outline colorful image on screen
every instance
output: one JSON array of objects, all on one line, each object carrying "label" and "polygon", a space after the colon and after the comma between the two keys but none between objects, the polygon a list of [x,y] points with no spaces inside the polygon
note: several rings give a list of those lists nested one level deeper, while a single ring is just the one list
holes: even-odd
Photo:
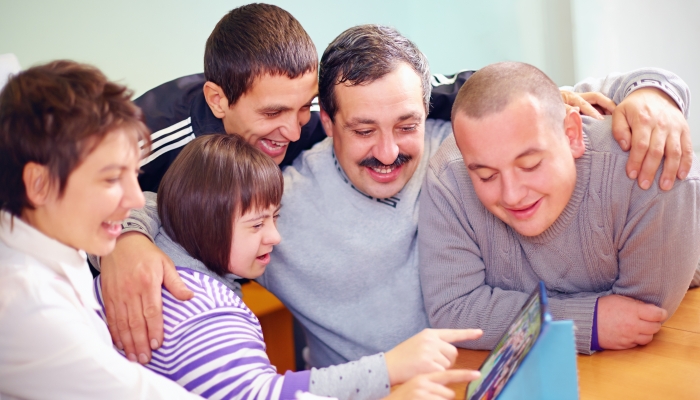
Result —
[{"label": "colorful image on screen", "polygon": [[484,362],[480,369],[481,377],[477,380],[470,383],[465,397],[469,400],[487,400],[494,399],[501,391],[509,379],[518,367],[529,351],[539,335],[542,324],[542,314],[539,291],[538,289],[530,297],[506,333]]}]

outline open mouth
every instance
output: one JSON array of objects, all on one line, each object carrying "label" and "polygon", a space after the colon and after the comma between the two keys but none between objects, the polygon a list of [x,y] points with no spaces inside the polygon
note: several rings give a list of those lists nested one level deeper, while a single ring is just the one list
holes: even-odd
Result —
[{"label": "open mouth", "polygon": [[120,235],[122,228],[122,221],[104,221],[101,225],[107,232],[110,236],[117,237]]},{"label": "open mouth", "polygon": [[266,254],[256,257],[256,261],[257,259],[260,263],[265,264],[269,263],[271,256],[270,258],[270,253],[266,253]]},{"label": "open mouth", "polygon": [[258,140],[260,145],[259,148],[272,157],[275,157],[285,153],[286,149],[289,144],[289,142],[276,141],[268,139],[262,139]]},{"label": "open mouth", "polygon": [[379,174],[386,174],[390,173],[396,169],[397,167],[392,165],[392,166],[372,167],[370,167],[373,171]]},{"label": "open mouth", "polygon": [[365,167],[372,179],[380,183],[386,183],[391,182],[397,179],[403,168],[403,165],[392,165],[388,166],[370,167]]}]

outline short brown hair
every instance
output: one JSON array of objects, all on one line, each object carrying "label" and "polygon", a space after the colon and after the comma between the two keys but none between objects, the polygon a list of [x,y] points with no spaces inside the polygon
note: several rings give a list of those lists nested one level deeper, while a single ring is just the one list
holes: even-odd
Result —
[{"label": "short brown hair", "polygon": [[233,9],[220,20],[206,42],[204,61],[204,70],[205,78],[221,87],[230,105],[235,104],[239,98],[251,88],[256,78],[265,74],[276,75],[285,75],[292,80],[306,73],[318,71],[318,56],[313,42],[301,25],[290,13],[274,5],[262,4],[250,4]]},{"label": "short brown hair", "polygon": [[163,227],[168,236],[183,247],[191,256],[203,262],[207,268],[220,275],[228,273],[234,218],[240,217],[251,209],[264,208],[280,204],[283,191],[283,178],[280,170],[273,160],[237,135],[212,134],[201,136],[191,142],[184,148],[164,175],[158,190],[158,212]]},{"label": "short brown hair", "polygon": [[563,121],[565,108],[559,89],[551,79],[539,69],[529,64],[518,62],[502,62],[489,65],[475,72],[460,89],[453,105],[451,118],[453,122],[457,113],[461,113],[469,117],[478,119],[504,110],[511,101],[524,94],[529,94],[539,100],[544,107],[546,114],[556,123]]},{"label": "short brown hair", "polygon": [[130,101],[132,93],[124,86],[111,82],[95,67],[70,61],[62,60],[34,67],[19,73],[10,79],[0,94],[0,208],[18,216],[25,208],[34,208],[27,197],[23,177],[23,169],[27,163],[32,162],[47,166],[53,183],[58,183],[59,196],[63,194],[69,175],[107,134],[119,128],[125,128],[135,135],[134,142],[143,141],[146,151],[150,145],[150,132],[142,121],[141,110]]},{"label": "short brown hair", "polygon": [[408,64],[420,78],[425,108],[427,113],[429,107],[431,91],[429,64],[424,54],[419,50],[415,44],[391,27],[379,25],[360,25],[348,29],[342,33],[327,47],[322,56],[319,69],[319,103],[321,107],[333,121],[337,110],[337,101],[335,97],[335,85],[344,84],[351,86],[369,84],[394,71],[401,61]]}]

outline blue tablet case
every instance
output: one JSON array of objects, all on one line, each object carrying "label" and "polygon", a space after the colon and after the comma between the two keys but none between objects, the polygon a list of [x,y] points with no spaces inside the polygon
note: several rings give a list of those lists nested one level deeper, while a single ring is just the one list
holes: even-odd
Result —
[{"label": "blue tablet case", "polygon": [[532,399],[545,400],[573,400],[578,399],[578,386],[576,356],[576,351],[574,343],[573,321],[547,321],[544,325],[539,337],[519,367],[498,396],[498,400]]}]

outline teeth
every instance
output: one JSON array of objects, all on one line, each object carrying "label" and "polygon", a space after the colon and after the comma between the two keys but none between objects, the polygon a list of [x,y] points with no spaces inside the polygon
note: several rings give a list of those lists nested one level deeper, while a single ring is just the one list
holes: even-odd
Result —
[{"label": "teeth", "polygon": [[268,139],[261,139],[262,145],[271,150],[277,150],[288,145],[288,142],[281,142],[275,141]]},{"label": "teeth", "polygon": [[372,170],[378,173],[385,174],[387,174],[391,172],[396,168],[394,167],[389,167],[386,166],[382,167],[372,167]]},{"label": "teeth", "polygon": [[105,221],[105,224],[112,225],[121,225],[122,223],[121,219],[120,221]]}]

